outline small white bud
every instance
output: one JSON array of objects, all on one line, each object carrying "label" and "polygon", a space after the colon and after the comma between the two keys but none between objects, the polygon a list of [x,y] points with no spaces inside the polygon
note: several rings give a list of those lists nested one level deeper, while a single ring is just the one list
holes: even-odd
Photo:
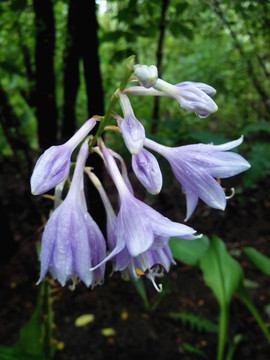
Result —
[{"label": "small white bud", "polygon": [[136,76],[142,85],[146,88],[150,88],[154,86],[158,78],[158,71],[156,66],[154,65],[146,66],[148,65],[137,65],[134,72]]}]

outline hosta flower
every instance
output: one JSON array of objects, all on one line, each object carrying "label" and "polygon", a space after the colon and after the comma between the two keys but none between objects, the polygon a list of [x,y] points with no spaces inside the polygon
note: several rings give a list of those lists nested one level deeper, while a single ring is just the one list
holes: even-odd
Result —
[{"label": "hosta flower", "polygon": [[139,122],[135,116],[129,100],[127,96],[120,92],[120,104],[125,118],[118,120],[118,124],[120,128],[122,136],[126,146],[131,154],[138,154],[142,149],[145,137],[145,131],[143,125]]},{"label": "hosta flower", "polygon": [[64,286],[69,279],[74,279],[76,276],[88,286],[94,286],[103,281],[104,273],[104,265],[92,272],[88,270],[99,263],[106,257],[106,246],[104,238],[98,226],[87,211],[83,185],[83,171],[88,153],[88,146],[85,142],[81,148],[79,153],[77,162],[69,191],[65,199],[55,210],[50,217],[46,225],[43,233],[40,257],[41,263],[41,271],[38,284],[49,270],[56,279]]},{"label": "hosta flower", "polygon": [[162,187],[162,174],[157,160],[154,155],[145,149],[142,149],[138,155],[132,155],[132,167],[135,174],[138,179],[147,190],[150,194],[158,194]]},{"label": "hosta flower", "polygon": [[114,263],[114,270],[124,273],[127,271],[137,272],[137,275],[145,275],[151,280],[158,291],[160,290],[155,283],[154,278],[164,272],[162,269],[169,271],[170,264],[174,262],[168,247],[168,243],[171,236],[183,239],[191,240],[197,238],[195,234],[195,230],[185,225],[174,222],[163,216],[149,206],[134,197],[123,179],[111,153],[102,142],[101,145],[106,167],[118,190],[120,199],[119,204],[120,208],[116,218],[113,214],[110,206],[101,191],[99,189],[107,214],[107,222],[110,218],[110,223],[109,234],[107,229],[107,233],[113,240],[109,241],[111,252],[102,262],[91,270],[97,269],[99,265],[102,265],[109,260],[113,259]]},{"label": "hosta flower", "polygon": [[124,93],[133,95],[154,96],[168,96],[176,99],[182,108],[194,112],[199,116],[203,118],[218,110],[218,108],[215,102],[211,98],[216,92],[214,88],[206,84],[198,82],[192,82],[188,81],[179,83],[175,85],[170,84],[160,79],[158,79],[152,88],[147,89],[142,86],[133,86],[125,89]]},{"label": "hosta flower", "polygon": [[135,198],[130,192],[122,177],[110,151],[103,144],[102,150],[106,164],[110,170],[109,172],[118,190],[120,198],[120,208],[117,217],[117,237],[124,241],[131,256],[137,256],[147,250],[156,246],[155,240],[159,237],[176,237],[180,236],[184,237],[194,234],[195,230],[189,227],[170,220],[141,201]]},{"label": "hosta flower", "polygon": [[205,203],[214,208],[224,210],[226,206],[226,196],[222,188],[215,178],[227,178],[235,175],[247,170],[250,166],[248,162],[241,156],[235,153],[227,151],[241,144],[243,140],[243,136],[238,139],[221,145],[203,144],[190,145],[177,147],[168,147],[157,143],[149,139],[145,139],[145,146],[159,153],[168,160],[175,176],[180,183],[186,196],[187,208],[186,220],[191,216],[196,207],[198,202],[198,198],[202,199]]},{"label": "hosta flower", "polygon": [[34,195],[42,194],[50,190],[60,183],[68,176],[70,168],[70,161],[71,155],[73,151],[78,145],[88,134],[92,129],[95,126],[96,122],[94,118],[91,118],[83,124],[83,125],[65,144],[61,145],[53,146],[48,149],[41,155],[36,164],[30,181],[31,185],[31,190]]}]

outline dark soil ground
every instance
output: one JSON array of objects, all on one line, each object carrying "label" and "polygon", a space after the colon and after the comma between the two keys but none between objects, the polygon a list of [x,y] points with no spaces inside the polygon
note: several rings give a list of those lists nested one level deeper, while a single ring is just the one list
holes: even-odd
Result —
[{"label": "dark soil ground", "polygon": [[[54,320],[53,336],[63,347],[55,353],[54,360],[66,360],[137,359],[141,357],[158,360],[180,359],[184,360],[203,359],[200,355],[190,352],[186,349],[185,342],[203,351],[209,360],[216,359],[217,335],[197,330],[170,317],[169,313],[185,311],[202,315],[217,323],[218,305],[213,294],[205,284],[199,269],[178,263],[165,278],[171,284],[168,293],[151,313],[147,311],[132,282],[124,282],[118,273],[109,278],[109,269],[103,286],[97,286],[93,291],[80,284],[72,291],[53,282],[52,289]],[[42,222],[45,223],[51,204],[50,200],[42,198],[33,198],[29,189],[28,182],[23,182],[11,164],[1,165],[2,171],[0,185],[2,230],[1,234],[0,323],[0,345],[11,346],[18,340],[20,329],[30,318],[36,303],[38,288],[35,284],[39,275],[39,263],[36,253],[36,246],[42,232]],[[270,249],[269,223],[270,219],[270,190],[268,176],[255,189],[245,189],[229,201],[225,212],[213,210],[200,203],[188,225],[209,236],[213,234],[223,239],[229,250],[240,250],[245,246],[253,246],[269,257]],[[229,338],[233,339],[234,335],[242,333],[245,337],[237,348],[234,359],[247,359],[266,360],[270,359],[270,347],[253,317],[237,296],[233,296],[230,308]],[[253,301],[265,321],[269,323],[269,318],[264,308],[270,301],[269,278],[257,270],[240,251],[237,259],[243,267],[246,278],[259,284],[258,288],[248,289]],[[165,189],[157,198],[147,200],[159,211],[174,220],[184,221],[184,199],[179,186],[173,182],[170,187],[170,191]],[[94,314],[96,320],[80,328],[75,326],[75,319],[84,314]],[[155,298],[155,292],[150,282],[145,282],[150,303]],[[113,328],[115,333],[108,336],[102,335],[102,329]],[[241,177],[235,177],[230,185],[241,184]]]}]

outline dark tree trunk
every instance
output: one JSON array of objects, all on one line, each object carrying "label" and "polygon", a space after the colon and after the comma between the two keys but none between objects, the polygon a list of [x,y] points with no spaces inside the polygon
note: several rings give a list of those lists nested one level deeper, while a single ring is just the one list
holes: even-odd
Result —
[{"label": "dark tree trunk", "polygon": [[[65,62],[64,89],[64,112],[62,132],[62,138],[66,139],[73,135],[76,128],[75,108],[79,82],[79,61],[83,61],[84,74],[88,103],[88,117],[95,115],[104,115],[104,108],[102,84],[98,52],[98,35],[97,37],[98,25],[96,15],[95,1],[83,0],[69,0],[69,7],[67,48]],[[91,214],[98,223],[100,227],[104,230],[105,220],[104,210],[98,193],[91,183],[87,187],[89,189],[89,207]],[[102,180],[103,170],[103,163],[99,156],[92,153],[86,165],[93,167],[96,175]]]},{"label": "dark tree trunk", "polygon": [[36,81],[36,112],[38,124],[38,135],[40,148],[44,150],[56,143],[57,133],[57,110],[55,92],[54,61],[55,33],[55,28],[52,1],[50,0],[34,0],[33,5],[35,13],[36,33],[35,59],[36,69],[35,75]]},{"label": "dark tree trunk", "polygon": [[61,141],[65,141],[73,135],[76,130],[76,114],[75,116],[76,99],[78,91],[80,81],[79,76],[79,65],[80,53],[78,41],[79,35],[77,25],[79,20],[76,8],[76,4],[74,1],[70,1],[68,17],[67,32],[67,38],[66,49],[64,59],[64,96],[63,117],[61,137]]},{"label": "dark tree trunk", "polygon": [[[165,32],[166,18],[166,13],[168,8],[169,2],[169,0],[162,0],[161,10],[161,14],[159,28],[159,34],[158,45],[156,55],[156,61],[159,77],[161,77],[162,71],[162,66],[163,44]],[[154,122],[151,129],[151,133],[155,134],[156,133],[159,120],[159,105],[160,101],[159,97],[155,97],[154,100],[154,105],[152,117],[154,121]]]},{"label": "dark tree trunk", "polygon": [[84,67],[84,74],[87,92],[88,100],[88,110],[89,116],[96,115],[104,115],[104,110],[103,93],[98,50],[98,36],[97,38],[98,25],[96,17],[96,12],[95,1],[81,0],[82,12],[83,18],[81,23],[82,27],[80,40],[82,41],[81,46],[81,51]]},{"label": "dark tree trunk", "polygon": [[[96,115],[104,115],[104,110],[103,93],[98,50],[98,38],[97,33],[98,29],[98,25],[96,17],[96,12],[95,1],[82,0],[80,1],[81,9],[81,13],[80,32],[81,30],[80,42],[81,54],[84,67],[84,75],[86,86],[88,102],[88,113],[89,117]],[[103,205],[100,199],[100,196],[92,184],[90,188],[89,205],[89,209],[91,212],[94,219],[96,220],[103,232],[105,232],[105,221],[106,217],[104,211]],[[101,181],[103,178],[103,161],[98,155],[94,154],[89,157],[89,165],[93,167],[95,173]]]}]

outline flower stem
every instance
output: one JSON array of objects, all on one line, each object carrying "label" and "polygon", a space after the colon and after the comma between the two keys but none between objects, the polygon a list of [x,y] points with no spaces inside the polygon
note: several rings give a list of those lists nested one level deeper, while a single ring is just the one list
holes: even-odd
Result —
[{"label": "flower stem", "polygon": [[223,359],[226,341],[227,336],[228,316],[228,308],[227,304],[220,304],[219,323],[218,345],[217,360],[221,360]]},{"label": "flower stem", "polygon": [[130,77],[134,71],[134,63],[135,55],[131,55],[127,60],[126,66],[126,70],[123,78],[120,84],[118,89],[114,92],[112,96],[107,110],[104,116],[101,120],[98,129],[94,138],[91,144],[93,146],[97,143],[97,139],[100,137],[103,132],[105,127],[107,124],[113,110],[119,97],[119,91],[123,91],[125,88],[128,82]]}]

